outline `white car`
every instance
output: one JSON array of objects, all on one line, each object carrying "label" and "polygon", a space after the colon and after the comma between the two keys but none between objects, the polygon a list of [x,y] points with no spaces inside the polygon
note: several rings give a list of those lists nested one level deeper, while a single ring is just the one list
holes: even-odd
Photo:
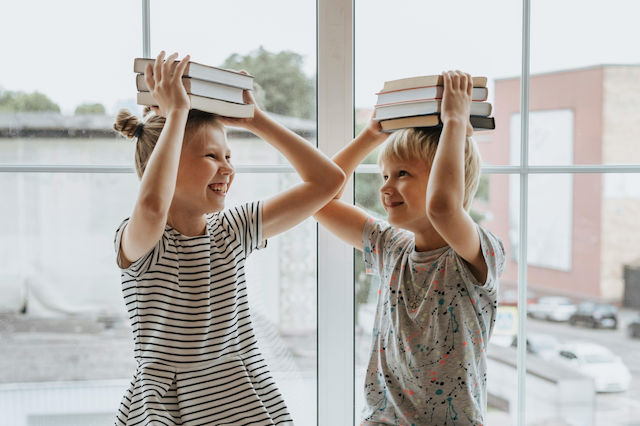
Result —
[{"label": "white car", "polygon": [[572,342],[561,347],[558,353],[560,361],[581,373],[587,376],[592,377],[595,383],[595,388],[597,392],[619,392],[626,391],[629,387],[631,380],[631,375],[629,370],[618,356],[614,355],[610,350],[603,346],[588,342]]},{"label": "white car", "polygon": [[527,314],[534,318],[566,322],[576,310],[576,305],[569,299],[565,297],[555,296],[550,296],[548,297],[540,297],[536,303],[532,304],[527,307]]}]

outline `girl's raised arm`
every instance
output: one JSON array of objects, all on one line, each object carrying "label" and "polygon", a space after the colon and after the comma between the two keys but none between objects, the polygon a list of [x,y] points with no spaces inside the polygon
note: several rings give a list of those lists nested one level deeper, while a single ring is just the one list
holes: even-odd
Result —
[{"label": "girl's raised arm", "polygon": [[145,70],[145,81],[158,105],[161,114],[166,117],[165,124],[146,166],[141,181],[139,194],[129,221],[122,232],[120,266],[125,268],[151,250],[161,237],[165,227],[168,213],[174,194],[178,168],[184,134],[190,103],[181,79],[189,59],[189,54],[178,63],[174,61],[177,57],[177,52],[165,59],[163,50],[158,56],[153,67],[149,64]]},{"label": "girl's raised arm", "polygon": [[[262,232],[265,239],[290,229],[310,216],[331,200],[344,183],[345,177],[341,169],[322,153],[306,140],[289,130],[272,119],[256,106],[254,116],[250,119],[234,119],[224,118],[222,122],[226,124],[244,127],[276,148],[288,159],[301,177],[303,182],[264,201],[262,217]],[[256,104],[249,91],[244,91],[245,102]]]}]

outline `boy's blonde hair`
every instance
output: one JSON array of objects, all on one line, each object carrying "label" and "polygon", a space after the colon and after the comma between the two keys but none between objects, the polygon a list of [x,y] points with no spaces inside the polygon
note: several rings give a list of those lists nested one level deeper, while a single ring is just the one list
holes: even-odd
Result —
[{"label": "boy's blonde hair", "polygon": [[[385,160],[392,160],[409,161],[421,158],[426,164],[428,169],[431,169],[442,130],[438,128],[409,128],[396,131],[389,137],[379,152],[378,163],[380,167]],[[476,144],[472,137],[468,136],[465,143],[464,170],[465,189],[463,203],[464,209],[468,211],[473,200],[478,187],[481,167],[481,158]]]},{"label": "boy's blonde hair", "polygon": [[[136,138],[135,166],[138,177],[141,179],[148,161],[154,149],[165,123],[165,118],[151,112],[151,107],[146,107],[142,117],[150,116],[142,122],[136,116],[126,109],[120,110],[116,118],[113,128],[126,138],[131,139]],[[185,131],[185,141],[187,135],[191,132],[196,131],[206,125],[210,125],[218,127],[224,131],[224,127],[216,115],[198,110],[190,110],[188,116]]]}]

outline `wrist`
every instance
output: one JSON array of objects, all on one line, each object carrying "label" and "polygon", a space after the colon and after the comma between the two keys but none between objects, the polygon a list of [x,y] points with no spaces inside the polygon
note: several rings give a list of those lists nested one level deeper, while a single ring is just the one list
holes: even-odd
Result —
[{"label": "wrist", "polygon": [[461,127],[466,130],[466,125],[468,121],[468,117],[454,116],[450,117],[442,117],[443,126],[452,127]]},{"label": "wrist", "polygon": [[184,117],[185,118],[187,117],[189,112],[189,108],[173,108],[167,112],[166,117],[167,120],[171,118],[172,119],[179,119]]}]

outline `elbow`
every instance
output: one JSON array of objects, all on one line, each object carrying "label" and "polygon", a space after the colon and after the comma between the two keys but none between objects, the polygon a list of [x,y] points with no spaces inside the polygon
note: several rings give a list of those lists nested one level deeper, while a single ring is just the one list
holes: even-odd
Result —
[{"label": "elbow", "polygon": [[436,222],[444,218],[450,217],[452,215],[462,208],[462,203],[455,199],[456,198],[446,194],[441,194],[428,197],[426,208],[427,215],[431,222]]},{"label": "elbow", "polygon": [[323,185],[326,189],[327,193],[332,197],[339,193],[346,181],[346,175],[344,171],[340,168],[338,166],[334,166],[330,173],[327,174],[323,179]]},{"label": "elbow", "polygon": [[151,194],[141,197],[139,204],[144,215],[147,218],[154,221],[159,220],[164,220],[168,212],[169,208],[169,204],[156,195]]}]

